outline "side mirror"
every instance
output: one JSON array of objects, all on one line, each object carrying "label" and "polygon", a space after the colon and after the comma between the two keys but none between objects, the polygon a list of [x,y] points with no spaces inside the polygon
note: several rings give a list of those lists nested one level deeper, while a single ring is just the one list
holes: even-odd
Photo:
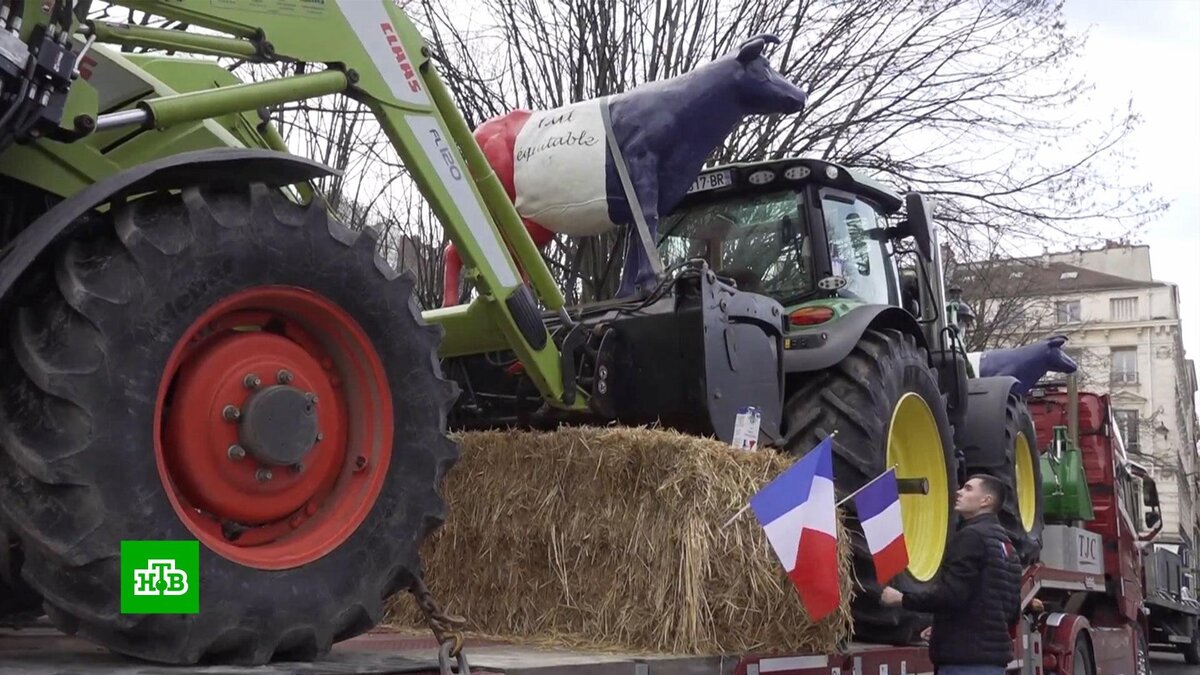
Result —
[{"label": "side mirror", "polygon": [[1145,514],[1145,523],[1147,527],[1152,528],[1158,525],[1161,520],[1161,517],[1159,513],[1154,511],[1147,511]]},{"label": "side mirror", "polygon": [[906,220],[897,227],[897,234],[899,238],[912,237],[920,254],[925,261],[933,261],[932,243],[933,239],[931,209],[927,199],[921,193],[911,192],[905,195]]},{"label": "side mirror", "polygon": [[1160,506],[1159,497],[1157,491],[1156,484],[1151,480],[1143,480],[1143,500],[1144,506],[1151,507],[1156,507]]}]

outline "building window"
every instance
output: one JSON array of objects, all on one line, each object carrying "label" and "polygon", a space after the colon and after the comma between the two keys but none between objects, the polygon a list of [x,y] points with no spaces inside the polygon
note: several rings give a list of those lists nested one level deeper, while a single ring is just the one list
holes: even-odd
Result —
[{"label": "building window", "polygon": [[1114,410],[1113,414],[1117,426],[1124,441],[1127,452],[1139,452],[1139,441],[1138,430],[1139,414],[1137,410]]},{"label": "building window", "polygon": [[1137,361],[1137,347],[1131,348],[1115,348],[1111,350],[1111,364],[1110,379],[1112,383],[1125,384],[1132,384],[1138,382]]},{"label": "building window", "polygon": [[1110,300],[1110,312],[1111,320],[1116,321],[1133,321],[1137,319],[1137,297],[1127,297],[1125,298],[1114,298]]},{"label": "building window", "polygon": [[1056,311],[1058,324],[1077,323],[1081,322],[1081,305],[1079,300],[1073,300],[1069,301],[1060,301],[1056,303]]}]

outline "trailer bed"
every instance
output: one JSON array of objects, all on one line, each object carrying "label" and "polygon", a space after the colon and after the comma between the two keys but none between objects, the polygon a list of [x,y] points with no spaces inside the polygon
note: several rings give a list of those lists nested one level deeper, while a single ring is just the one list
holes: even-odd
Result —
[{"label": "trailer bed", "polygon": [[[537,647],[470,638],[465,650],[472,673],[500,675],[932,675],[933,671],[925,645],[895,646],[851,643],[839,654],[756,654],[713,656],[652,655]],[[260,667],[203,666],[179,668],[141,662],[115,655],[83,639],[66,636],[46,624],[23,628],[0,628],[0,674],[53,675],[83,673],[102,675],[178,675],[182,673],[201,673],[213,675],[341,673],[439,675],[436,643],[430,635],[383,629],[337,644],[329,656],[315,663],[275,663]],[[1035,565],[1024,574],[1022,593],[1025,605],[1041,588],[1096,592],[1104,589],[1104,576]],[[1040,644],[1034,645],[1028,636],[1017,639],[1017,654],[1010,668],[1023,671],[1025,651],[1033,648],[1035,664],[1040,665]]]},{"label": "trailer bed", "polygon": [[[933,671],[925,647],[896,647],[851,643],[842,655],[805,654],[760,656],[659,656],[541,648],[470,639],[465,650],[472,673],[516,675],[931,675]],[[216,675],[348,673],[438,675],[437,645],[431,637],[385,630],[379,630],[336,645],[328,657],[315,663],[276,663],[260,667],[203,666],[180,668],[135,661],[111,653],[82,639],[67,636],[46,625],[20,629],[0,629],[0,674],[56,675],[82,673],[101,675],[178,675],[185,673]]]}]

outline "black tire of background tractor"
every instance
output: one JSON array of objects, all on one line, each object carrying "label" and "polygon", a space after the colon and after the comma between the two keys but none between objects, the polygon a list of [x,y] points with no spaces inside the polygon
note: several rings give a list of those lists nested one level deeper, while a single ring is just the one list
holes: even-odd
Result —
[{"label": "black tire of background tractor", "polygon": [[[952,432],[935,372],[929,367],[926,353],[912,336],[895,330],[867,330],[849,356],[828,370],[798,375],[796,388],[790,392],[784,412],[789,440],[786,450],[794,454],[805,454],[834,430],[839,431],[833,441],[835,488],[839,500],[886,470],[887,433],[893,410],[904,393],[915,392],[929,404],[941,436],[951,495],[945,509],[951,513],[946,539],[954,529],[953,503],[957,468],[953,450]],[[846,528],[852,541],[854,572],[862,588],[852,603],[855,639],[870,643],[909,644],[919,639],[920,632],[932,622],[928,615],[879,605],[880,586],[876,581],[873,561],[851,501],[845,504]],[[888,583],[903,592],[923,587],[929,582],[920,582],[905,571]]]},{"label": "black tire of background tractor", "polygon": [[1187,644],[1182,644],[1178,645],[1178,649],[1183,656],[1186,663],[1190,665],[1200,665],[1200,620],[1192,619],[1192,641]]},{"label": "black tire of background tractor", "polygon": [[1084,632],[1080,632],[1075,639],[1074,648],[1073,670],[1072,675],[1096,675],[1095,664],[1091,648],[1090,641]]},{"label": "black tire of background tractor", "polygon": [[4,528],[0,526],[0,619],[19,622],[26,619],[31,619],[41,615],[41,597],[20,577],[20,571],[23,565],[23,555],[16,541]]},{"label": "black tire of background tractor", "polygon": [[1152,671],[1149,646],[1144,631],[1139,627],[1134,628],[1137,634],[1137,642],[1135,658],[1135,675],[1151,675]]},{"label": "black tire of background tractor", "polygon": [[[1006,404],[1004,433],[1002,437],[1004,464],[997,466],[986,466],[973,463],[973,454],[968,452],[966,456],[966,475],[981,473],[993,475],[1003,480],[1008,488],[1004,507],[999,515],[999,520],[1006,530],[1024,566],[1031,565],[1040,559],[1042,533],[1044,528],[1043,497],[1041,486],[1041,466],[1037,446],[1036,432],[1033,419],[1024,400],[1016,395],[1010,395]],[[1016,438],[1023,432],[1028,441],[1035,491],[1035,508],[1033,529],[1027,532],[1022,521],[1016,489]],[[1002,439],[988,433],[987,438]],[[1000,456],[998,451],[987,456]]]},{"label": "black tire of background tractor", "polygon": [[[331,644],[368,631],[382,619],[385,598],[405,588],[419,570],[419,545],[444,520],[446,509],[437,487],[458,456],[458,448],[444,433],[445,416],[457,390],[442,377],[435,357],[441,329],[422,323],[408,274],[399,276],[375,254],[376,238],[354,233],[330,218],[323,207],[293,205],[276,190],[258,185],[224,189],[190,187],[175,195],[162,193],[114,208],[113,224],[93,238],[66,243],[41,287],[27,288],[29,301],[15,313],[0,359],[0,513],[20,540],[26,559],[24,577],[45,599],[46,614],[63,631],[84,636],[123,654],[166,663],[224,662],[258,664],[274,659],[311,660],[329,651]],[[394,444],[382,491],[362,523],[338,548],[302,566],[276,571],[244,567],[200,546],[200,614],[187,615],[121,615],[118,548],[122,539],[195,540],[169,502],[156,466],[153,441],[156,395],[161,375],[177,339],[206,308],[232,292],[262,284],[287,284],[320,293],[352,315],[370,338],[382,362],[394,408]]]}]

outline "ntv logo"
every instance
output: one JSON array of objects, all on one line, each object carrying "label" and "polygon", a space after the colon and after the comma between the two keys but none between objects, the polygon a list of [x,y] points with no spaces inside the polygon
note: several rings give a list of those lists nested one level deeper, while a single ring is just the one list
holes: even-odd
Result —
[{"label": "ntv logo", "polygon": [[165,560],[150,560],[147,567],[142,569],[134,569],[134,595],[143,596],[156,596],[160,595],[173,596],[185,595],[188,590],[188,573],[176,568],[174,559]]},{"label": "ntv logo", "polygon": [[199,542],[193,541],[121,541],[121,614],[195,614],[199,612]]}]

